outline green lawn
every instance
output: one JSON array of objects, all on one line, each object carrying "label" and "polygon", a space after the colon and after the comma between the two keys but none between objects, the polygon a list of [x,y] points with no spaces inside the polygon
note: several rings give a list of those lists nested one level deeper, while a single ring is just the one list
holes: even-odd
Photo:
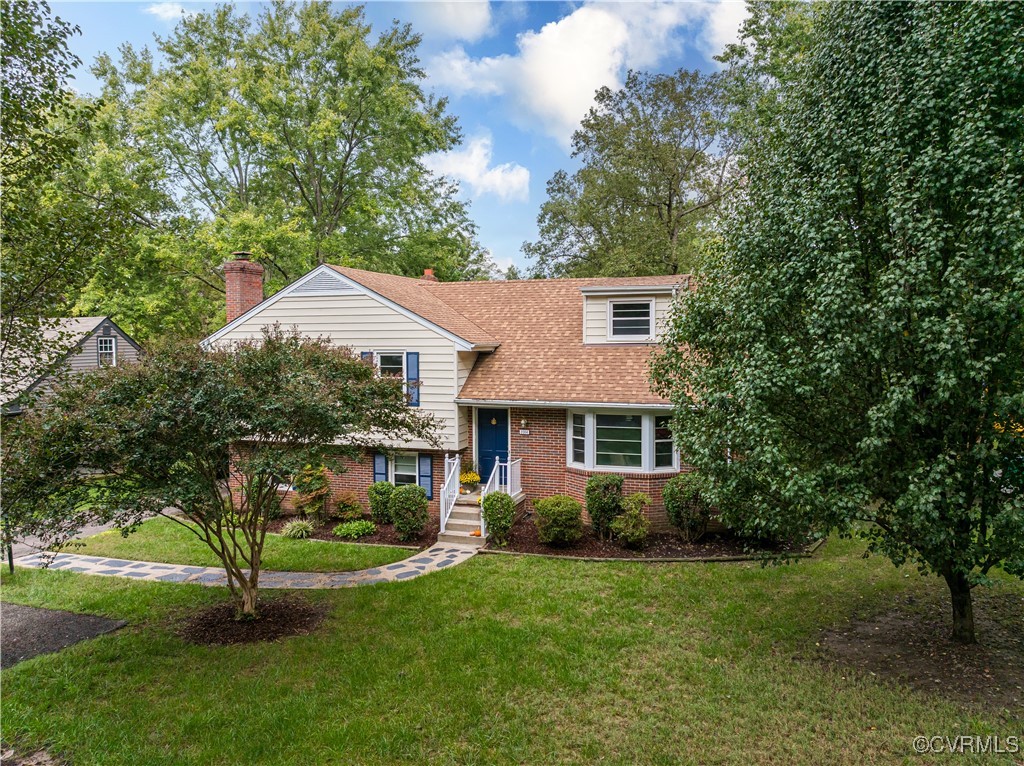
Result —
[{"label": "green lawn", "polygon": [[[202,541],[175,521],[162,517],[156,517],[143,523],[137,531],[125,538],[119,531],[113,530],[78,541],[64,550],[70,553],[117,558],[203,566],[221,566],[219,559]],[[294,540],[275,535],[268,535],[264,547],[264,569],[282,571],[350,571],[383,565],[407,558],[413,552],[399,547],[358,545],[308,540]]]},{"label": "green lawn", "polygon": [[[915,735],[1018,734],[1022,722],[964,708],[848,669],[831,669],[815,657],[815,641],[821,629],[887,608],[899,593],[941,594],[940,583],[861,555],[863,548],[853,541],[832,540],[812,559],[768,570],[751,563],[658,565],[580,562],[481,555],[453,569],[402,583],[304,594],[331,607],[331,616],[319,633],[268,644],[210,648],[187,645],[174,634],[175,625],[194,608],[226,597],[222,589],[24,570],[4,579],[2,597],[9,601],[99,613],[131,620],[130,628],[3,671],[2,734],[26,748],[45,746],[78,766],[160,764],[591,764],[768,764],[1013,763],[1012,757],[917,757],[911,747]],[[1024,595],[1021,583],[1000,582],[997,588]]]}]

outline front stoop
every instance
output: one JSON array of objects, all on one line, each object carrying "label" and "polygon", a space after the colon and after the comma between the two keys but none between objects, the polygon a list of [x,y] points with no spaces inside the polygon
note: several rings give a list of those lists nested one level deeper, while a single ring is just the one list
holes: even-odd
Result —
[{"label": "front stoop", "polygon": [[446,531],[438,535],[438,541],[444,543],[455,543],[473,545],[480,547],[486,542],[486,538],[470,534],[481,529],[481,520],[478,492],[468,495],[460,495],[448,519],[446,526]]}]

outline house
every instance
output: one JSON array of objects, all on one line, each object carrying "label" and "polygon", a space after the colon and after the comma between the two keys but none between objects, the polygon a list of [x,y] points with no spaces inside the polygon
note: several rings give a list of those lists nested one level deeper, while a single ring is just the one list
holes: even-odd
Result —
[{"label": "house", "polygon": [[52,357],[33,366],[45,372],[37,376],[22,378],[15,382],[5,381],[2,396],[4,415],[20,414],[32,396],[44,396],[61,375],[95,369],[105,365],[116,365],[137,360],[141,352],[139,345],[108,316],[59,318],[43,332],[47,347],[52,351]]},{"label": "house", "polygon": [[334,491],[353,490],[365,501],[368,485],[377,480],[423,485],[446,539],[457,539],[446,526],[458,493],[458,465],[471,457],[488,491],[501,489],[520,501],[564,493],[582,500],[587,479],[599,471],[623,474],[626,492],[647,492],[654,501],[648,512],[655,531],[669,528],[660,492],[667,480],[684,469],[669,432],[670,403],[650,391],[647,363],[676,291],[688,284],[683,276],[444,283],[437,280],[429,269],[418,279],[329,265],[318,267],[268,299],[262,300],[262,267],[243,253],[225,265],[228,324],[203,342],[209,345],[259,337],[263,328],[277,323],[311,336],[325,336],[360,353],[386,374],[400,375],[410,383],[410,404],[433,414],[441,426],[441,447],[415,442],[392,445],[396,453],[369,455],[333,479]]}]

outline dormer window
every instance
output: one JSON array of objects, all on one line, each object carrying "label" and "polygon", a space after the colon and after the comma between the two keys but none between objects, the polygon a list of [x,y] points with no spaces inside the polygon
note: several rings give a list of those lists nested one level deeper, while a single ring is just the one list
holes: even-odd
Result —
[{"label": "dormer window", "polygon": [[645,341],[653,338],[653,322],[654,304],[653,300],[621,300],[619,301],[609,301],[609,319],[608,323],[610,339],[629,341]]}]

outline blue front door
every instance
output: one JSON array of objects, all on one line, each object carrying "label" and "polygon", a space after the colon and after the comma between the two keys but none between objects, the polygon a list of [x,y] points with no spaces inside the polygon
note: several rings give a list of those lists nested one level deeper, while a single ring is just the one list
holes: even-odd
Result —
[{"label": "blue front door", "polygon": [[482,482],[487,482],[495,465],[495,460],[508,461],[509,414],[507,409],[481,409],[477,410],[477,440],[478,468]]}]

